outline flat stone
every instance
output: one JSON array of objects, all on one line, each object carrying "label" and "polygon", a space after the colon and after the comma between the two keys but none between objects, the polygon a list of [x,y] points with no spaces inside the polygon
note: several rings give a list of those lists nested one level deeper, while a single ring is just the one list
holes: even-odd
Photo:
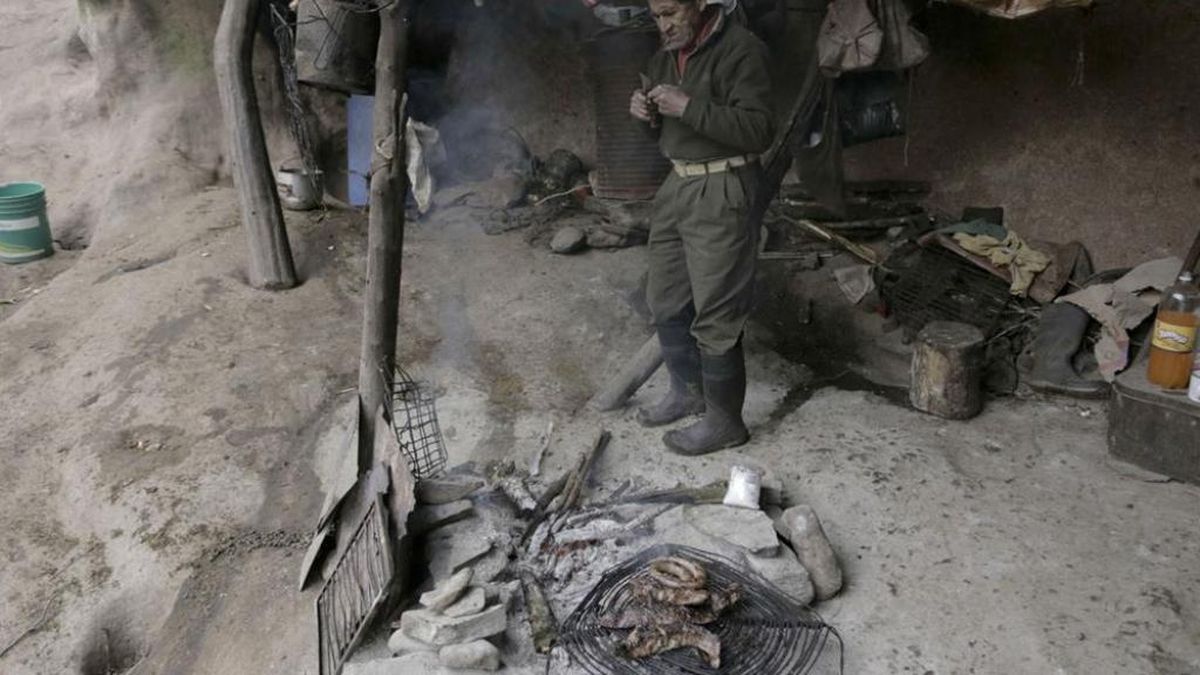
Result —
[{"label": "flat stone", "polygon": [[770,556],[778,554],[780,549],[779,540],[771,520],[764,512],[715,504],[688,507],[685,512],[687,520],[700,532],[725,541],[757,556]]},{"label": "flat stone", "polygon": [[457,573],[438,585],[432,590],[421,595],[419,601],[422,606],[434,612],[439,612],[456,603],[471,582],[474,572],[469,568]]},{"label": "flat stone", "polygon": [[424,506],[413,511],[409,519],[410,532],[415,535],[419,535],[449,524],[465,519],[473,513],[473,506],[471,501],[465,499],[446,504]]},{"label": "flat stone", "polygon": [[424,479],[419,481],[416,488],[416,497],[418,502],[423,505],[445,505],[463,499],[483,487],[484,482],[481,478],[463,477],[461,478],[444,478]]},{"label": "flat stone", "polygon": [[446,536],[431,537],[427,545],[429,571],[434,579],[438,581],[449,577],[477,563],[493,549],[494,545],[491,537],[476,530],[456,530],[451,534],[448,527]]},{"label": "flat stone", "polygon": [[442,665],[458,670],[469,669],[492,671],[498,670],[500,666],[500,652],[495,646],[485,640],[476,640],[465,644],[446,645],[439,652],[439,660]]},{"label": "flat stone", "polygon": [[487,596],[483,588],[475,587],[470,589],[456,602],[443,610],[443,614],[449,617],[461,617],[479,613],[483,611],[486,605]]},{"label": "flat stone", "polygon": [[830,543],[814,510],[809,505],[798,505],[784,511],[782,522],[788,533],[788,538],[799,560],[809,572],[818,599],[823,600],[833,597],[841,590],[843,583],[843,573]]},{"label": "flat stone", "polygon": [[347,663],[342,671],[344,675],[483,675],[493,671],[475,670],[460,670],[447,668],[441,664],[437,652],[414,652],[394,658]]},{"label": "flat stone", "polygon": [[425,609],[410,610],[401,615],[401,629],[408,637],[424,642],[440,646],[471,641],[492,636],[504,631],[507,625],[507,609],[502,606],[496,606],[477,614],[460,617],[450,617]]},{"label": "flat stone", "polygon": [[574,227],[568,226],[560,229],[556,232],[550,243],[550,247],[553,252],[561,254],[567,254],[575,252],[583,248],[586,244],[587,239],[585,234],[581,229]]},{"label": "flat stone", "polygon": [[799,604],[807,607],[814,599],[814,588],[809,573],[790,549],[782,546],[779,554],[771,557],[756,556],[748,554],[745,558],[749,567]]},{"label": "flat stone", "polygon": [[416,652],[436,652],[438,647],[409,637],[399,630],[395,630],[390,637],[387,644],[389,649],[392,654],[397,655]]}]

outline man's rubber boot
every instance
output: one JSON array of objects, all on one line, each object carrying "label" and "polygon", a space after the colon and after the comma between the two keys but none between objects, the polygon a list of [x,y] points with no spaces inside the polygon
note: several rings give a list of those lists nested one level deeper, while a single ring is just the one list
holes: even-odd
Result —
[{"label": "man's rubber boot", "polygon": [[705,403],[702,392],[702,384],[700,354],[694,338],[690,333],[690,322],[659,325],[657,331],[665,365],[669,374],[670,388],[667,394],[656,404],[639,409],[637,417],[642,426],[655,427],[670,424],[687,416],[705,412]]},{"label": "man's rubber boot", "polygon": [[678,454],[691,456],[707,454],[722,449],[740,446],[750,439],[742,418],[742,410],[745,398],[746,380],[743,349],[740,343],[731,350],[720,356],[701,356],[705,407],[705,415],[701,420],[684,428],[668,432],[663,439],[669,450]]},{"label": "man's rubber boot", "polygon": [[1046,306],[1039,322],[1032,347],[1033,355],[1033,365],[1026,381],[1034,389],[1041,392],[1085,398],[1102,398],[1108,395],[1109,385],[1105,382],[1086,378],[1079,375],[1073,367],[1073,357],[1082,344],[1091,317],[1083,309],[1069,303],[1053,303]]}]

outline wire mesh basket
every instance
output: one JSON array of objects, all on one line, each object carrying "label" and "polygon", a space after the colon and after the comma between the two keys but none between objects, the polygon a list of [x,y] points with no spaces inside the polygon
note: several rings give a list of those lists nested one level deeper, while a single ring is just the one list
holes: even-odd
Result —
[{"label": "wire mesh basket", "polygon": [[445,469],[447,462],[447,454],[436,410],[436,398],[427,384],[416,381],[402,368],[397,367],[390,378],[384,375],[388,393],[387,400],[389,418],[398,442],[413,475],[417,480],[435,477]]}]

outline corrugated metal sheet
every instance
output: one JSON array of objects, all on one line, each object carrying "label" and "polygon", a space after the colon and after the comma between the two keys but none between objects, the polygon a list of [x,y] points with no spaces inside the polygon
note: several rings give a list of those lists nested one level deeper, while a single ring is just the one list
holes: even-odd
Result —
[{"label": "corrugated metal sheet", "polygon": [[629,114],[629,101],[631,93],[640,86],[639,73],[643,72],[649,59],[657,49],[659,42],[657,32],[652,29],[607,31],[589,42],[588,61],[594,96],[597,149],[597,179],[593,189],[599,197],[619,199],[648,199],[654,195],[670,168],[657,143]]}]

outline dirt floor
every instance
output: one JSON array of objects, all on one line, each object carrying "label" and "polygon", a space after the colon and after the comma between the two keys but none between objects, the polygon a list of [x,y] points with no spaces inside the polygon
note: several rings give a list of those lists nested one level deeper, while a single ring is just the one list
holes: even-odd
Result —
[{"label": "dirt floor", "polygon": [[[0,536],[0,673],[316,673],[311,591],[294,591],[301,556],[322,499],[330,430],[356,382],[365,242],[361,213],[289,214],[289,229],[303,285],[282,293],[255,292],[244,284],[244,243],[232,188],[216,180],[221,165],[204,88],[166,102],[179,83],[165,80],[149,105],[145,88],[130,88],[108,101],[96,92],[115,72],[102,49],[85,59],[72,43],[74,3],[0,3],[0,25],[21,27],[0,38],[0,71],[15,89],[50,93],[0,105],[0,127],[23,130],[0,138],[0,180],[40,178],[51,188],[51,219],[64,249],[48,260],[0,269],[0,503],[6,526]],[[817,609],[845,638],[847,673],[1192,673],[1200,671],[1200,548],[1193,533],[1200,488],[1166,482],[1111,460],[1105,452],[1105,406],[1039,399],[990,401],[983,416],[966,424],[939,421],[828,372],[827,363],[790,363],[771,349],[785,339],[756,324],[749,337],[751,445],[697,460],[673,457],[626,412],[599,416],[581,407],[595,386],[646,338],[648,330],[626,300],[643,268],[641,249],[560,256],[528,243],[523,231],[488,237],[470,212],[457,209],[410,227],[406,243],[400,348],[403,364],[435,384],[452,464],[529,456],[550,419],[557,424],[546,470],[559,470],[603,427],[615,440],[597,467],[595,490],[708,483],[743,458],[771,466],[784,480],[787,499],[815,507],[847,569],[847,589]],[[661,374],[641,396],[662,392]]]},{"label": "dirt floor", "polygon": [[[558,424],[546,469],[563,467],[601,426],[613,430],[615,440],[597,468],[598,491],[627,482],[644,487],[708,483],[745,457],[769,465],[783,477],[788,500],[815,506],[846,565],[849,583],[843,595],[818,607],[847,641],[847,673],[1061,672],[1188,673],[1200,666],[1200,577],[1191,562],[1200,552],[1190,532],[1200,489],[1149,478],[1106,457],[1104,407],[1051,400],[993,401],[977,421],[953,424],[927,417],[870,392],[846,390],[771,352],[774,336],[757,326],[750,336],[750,446],[699,460],[671,456],[626,413],[598,416],[579,409],[597,381],[643,340],[646,330],[624,299],[641,270],[641,250],[562,257],[528,245],[520,231],[492,238],[461,214],[410,227],[405,260],[401,353],[414,372],[436,383],[452,463],[530,456],[549,419]],[[364,227],[359,214],[294,215],[289,222],[306,283],[277,295],[252,291],[238,280],[243,235],[234,225],[234,192],[221,187],[179,204],[161,222],[184,222],[149,245],[108,252],[94,246],[0,323],[5,413],[0,504],[7,515],[0,638],[11,640],[46,613],[46,623],[2,658],[5,673],[68,673],[107,650],[113,666],[141,673],[312,672],[310,596],[292,590],[304,542],[322,498],[315,455],[320,436],[355,382]],[[129,261],[156,260],[138,270],[120,271]],[[643,395],[649,398],[664,385],[656,379]]]}]

